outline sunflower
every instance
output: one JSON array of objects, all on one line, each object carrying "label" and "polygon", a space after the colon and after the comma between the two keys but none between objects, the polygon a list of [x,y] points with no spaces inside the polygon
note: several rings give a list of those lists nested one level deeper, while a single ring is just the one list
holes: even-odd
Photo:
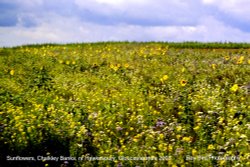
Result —
[{"label": "sunflower", "polygon": [[181,86],[185,86],[187,83],[187,81],[185,80],[181,80],[180,83]]},{"label": "sunflower", "polygon": [[128,68],[129,66],[129,64],[127,63],[123,65],[125,66],[123,67]]},{"label": "sunflower", "polygon": [[10,71],[10,75],[14,75],[15,71],[13,69]]},{"label": "sunflower", "polygon": [[244,60],[244,56],[242,56],[237,60],[237,64],[242,64]]},{"label": "sunflower", "polygon": [[230,59],[230,55],[229,57],[228,55],[223,58],[227,61]]}]

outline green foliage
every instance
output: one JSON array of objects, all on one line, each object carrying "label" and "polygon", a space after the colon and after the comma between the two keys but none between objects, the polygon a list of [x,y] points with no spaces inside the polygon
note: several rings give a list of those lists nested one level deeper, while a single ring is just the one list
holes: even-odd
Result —
[{"label": "green foliage", "polygon": [[[151,42],[147,43],[127,42],[110,42],[106,43],[71,44],[67,45],[48,44],[44,45],[32,45],[13,48],[0,48],[0,157],[13,156],[35,156],[39,155],[66,156],[84,159],[77,161],[69,161],[70,165],[79,166],[174,166],[249,166],[249,159],[250,97],[244,87],[250,80],[250,61],[248,44],[220,43],[163,43]],[[19,165],[28,166],[60,166],[65,161],[37,161]],[[90,161],[89,157],[114,157],[113,161]],[[218,158],[233,157],[239,158],[235,161],[227,160],[216,160],[210,156]],[[14,165],[9,160],[6,165]],[[145,157],[149,160],[141,160]]]}]

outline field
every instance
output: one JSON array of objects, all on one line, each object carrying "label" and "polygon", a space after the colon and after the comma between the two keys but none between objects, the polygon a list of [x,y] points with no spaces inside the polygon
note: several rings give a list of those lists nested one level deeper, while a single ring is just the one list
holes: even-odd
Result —
[{"label": "field", "polygon": [[152,42],[148,43],[113,42],[108,43],[96,43],[57,45],[53,44],[24,46],[9,48],[0,48],[0,151],[1,163],[5,166],[73,166],[80,167],[103,166],[132,167],[163,166],[181,167],[198,166],[250,166],[250,91],[247,85],[250,81],[250,46],[246,44],[222,44],[218,43],[210,44],[188,43],[177,44]]}]

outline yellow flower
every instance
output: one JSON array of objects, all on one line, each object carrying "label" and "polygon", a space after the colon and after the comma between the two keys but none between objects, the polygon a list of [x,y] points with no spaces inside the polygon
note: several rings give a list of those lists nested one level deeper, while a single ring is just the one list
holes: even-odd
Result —
[{"label": "yellow flower", "polygon": [[164,82],[165,81],[169,78],[168,75],[164,75],[160,80],[163,84]]},{"label": "yellow flower", "polygon": [[197,155],[197,150],[193,149],[192,150],[192,154],[193,156]]},{"label": "yellow flower", "polygon": [[134,143],[135,142],[138,142],[138,139],[137,138],[133,138]]},{"label": "yellow flower", "polygon": [[116,65],[110,64],[110,68],[114,70],[115,71],[117,71],[119,69],[120,65],[121,64]]},{"label": "yellow flower", "polygon": [[213,64],[211,65],[212,69],[216,69],[216,64]]},{"label": "yellow flower", "polygon": [[182,128],[181,126],[177,126],[176,129],[178,133],[180,130],[181,132]]},{"label": "yellow flower", "polygon": [[116,66],[112,69],[115,71],[119,70],[118,69],[118,67]]},{"label": "yellow flower", "polygon": [[220,117],[222,118],[219,118],[219,122],[217,123],[222,124],[224,122],[224,118]]},{"label": "yellow flower", "polygon": [[162,78],[164,81],[168,79],[169,78],[168,75],[164,75]]},{"label": "yellow flower", "polygon": [[237,60],[237,64],[242,64],[244,59],[244,56],[242,56]]},{"label": "yellow flower", "polygon": [[191,137],[184,137],[181,139],[185,142],[190,142],[191,141]]},{"label": "yellow flower", "polygon": [[153,115],[161,114],[156,110],[154,110],[153,113]]},{"label": "yellow flower", "polygon": [[239,89],[239,86],[236,84],[234,84],[230,89],[230,91],[235,92]]},{"label": "yellow flower", "polygon": [[236,63],[237,64],[242,64],[243,62],[243,61],[239,59]]},{"label": "yellow flower", "polygon": [[158,147],[159,150],[164,150],[164,144],[159,144]]},{"label": "yellow flower", "polygon": [[180,106],[179,104],[178,109],[183,110],[185,107],[181,105]]},{"label": "yellow flower", "polygon": [[244,56],[242,56],[238,59],[242,61],[244,60]]},{"label": "yellow flower", "polygon": [[179,140],[181,137],[182,136],[178,134],[177,136],[176,134],[176,138]]},{"label": "yellow flower", "polygon": [[187,70],[183,67],[181,71],[182,73],[186,71]]},{"label": "yellow flower", "polygon": [[159,136],[160,139],[164,139],[164,134],[161,133]]},{"label": "yellow flower", "polygon": [[200,128],[200,126],[198,125],[192,129],[195,131],[198,131]]},{"label": "yellow flower", "polygon": [[169,144],[168,149],[170,152],[173,150],[173,146],[171,145],[170,146]]},{"label": "yellow flower", "polygon": [[209,145],[208,146],[208,150],[213,150],[215,147],[211,144]]},{"label": "yellow flower", "polygon": [[129,64],[125,63],[127,64],[124,64],[124,67],[127,68],[129,67]]},{"label": "yellow flower", "polygon": [[180,83],[181,86],[185,86],[187,83],[187,81],[185,80],[181,80]]},{"label": "yellow flower", "polygon": [[71,63],[74,65],[77,63],[74,61]]},{"label": "yellow flower", "polygon": [[229,56],[225,56],[224,58],[226,61],[230,59],[230,57]]},{"label": "yellow flower", "polygon": [[11,74],[13,76],[15,72],[13,68],[10,72],[10,76]]},{"label": "yellow flower", "polygon": [[248,61],[248,64],[250,64],[250,58]]},{"label": "yellow flower", "polygon": [[222,160],[218,163],[222,166],[225,165],[226,161],[224,160]]},{"label": "yellow flower", "polygon": [[70,61],[67,60],[66,63],[68,66],[70,63]]}]

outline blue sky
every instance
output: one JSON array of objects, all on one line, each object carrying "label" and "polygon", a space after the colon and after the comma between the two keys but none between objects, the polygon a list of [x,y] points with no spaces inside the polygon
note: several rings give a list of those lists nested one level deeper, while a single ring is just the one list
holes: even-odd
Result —
[{"label": "blue sky", "polygon": [[36,43],[60,43],[83,42],[112,41],[172,41],[179,42],[183,41],[220,42],[250,42],[250,0],[146,0],[0,0],[0,47],[5,46],[12,46]]}]

